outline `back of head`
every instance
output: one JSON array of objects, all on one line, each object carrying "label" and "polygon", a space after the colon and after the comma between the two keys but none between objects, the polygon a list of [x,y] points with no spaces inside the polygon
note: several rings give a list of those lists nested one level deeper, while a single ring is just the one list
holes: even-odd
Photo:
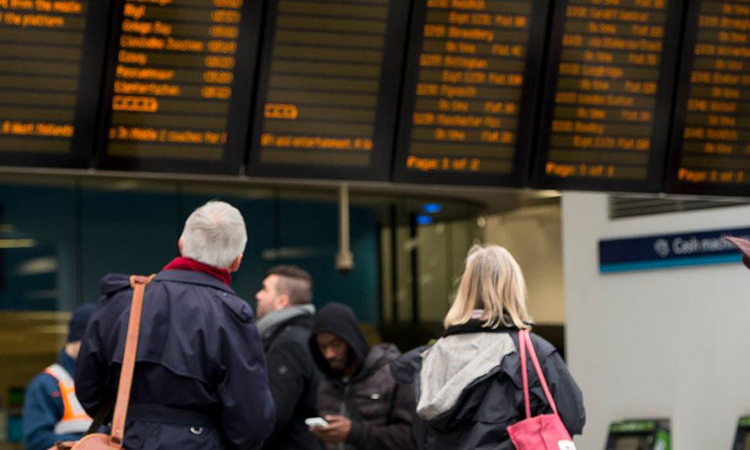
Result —
[{"label": "back of head", "polygon": [[74,310],[68,325],[69,330],[68,331],[67,342],[76,342],[81,341],[85,333],[88,322],[95,308],[95,305],[90,303],[79,306]]},{"label": "back of head", "polygon": [[236,258],[243,253],[247,240],[247,234],[243,217],[237,209],[227,203],[218,201],[211,201],[197,209],[188,217],[181,236],[182,244],[182,256],[186,257],[217,268],[229,268]]},{"label": "back of head", "polygon": [[313,298],[312,287],[313,281],[311,275],[305,270],[293,265],[281,265],[271,268],[267,273],[268,276],[274,275],[278,276],[278,281],[276,287],[277,294],[282,295],[288,295],[291,305],[301,305],[311,303]]},{"label": "back of head", "polygon": [[465,270],[462,276],[455,300],[444,321],[444,327],[465,324],[471,319],[474,310],[483,310],[482,319],[486,321],[484,326],[496,328],[500,325],[514,326],[520,329],[530,328],[527,324],[530,320],[526,307],[527,291],[525,281],[520,267],[513,257],[505,248],[495,245],[482,246],[474,245],[468,253]]},{"label": "back of head", "polygon": [[311,332],[310,347],[313,357],[319,367],[325,372],[329,372],[327,363],[321,354],[315,339],[317,334],[324,333],[331,333],[341,338],[348,346],[359,362],[363,361],[371,349],[360,327],[355,314],[348,306],[338,303],[329,303],[320,309],[316,315]]}]

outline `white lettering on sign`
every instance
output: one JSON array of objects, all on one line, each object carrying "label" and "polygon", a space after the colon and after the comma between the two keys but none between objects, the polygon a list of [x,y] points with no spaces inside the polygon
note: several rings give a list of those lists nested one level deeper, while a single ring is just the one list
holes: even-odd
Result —
[{"label": "white lettering on sign", "polygon": [[[706,253],[719,252],[736,249],[733,244],[732,244],[722,236],[720,237],[699,239],[695,237],[685,239],[681,237],[675,238],[672,242],[672,251],[678,255],[687,255],[697,253]],[[748,239],[750,236],[737,236],[743,239]]]}]

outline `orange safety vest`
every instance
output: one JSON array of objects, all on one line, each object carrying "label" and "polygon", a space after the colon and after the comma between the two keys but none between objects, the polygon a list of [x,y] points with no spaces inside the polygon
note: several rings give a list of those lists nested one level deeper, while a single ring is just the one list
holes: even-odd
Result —
[{"label": "orange safety vest", "polygon": [[59,387],[64,405],[64,413],[62,419],[55,425],[54,432],[57,434],[67,434],[84,433],[88,430],[92,423],[92,419],[88,416],[75,395],[74,381],[70,374],[59,364],[54,364],[46,368],[44,372],[55,378],[58,382]]}]

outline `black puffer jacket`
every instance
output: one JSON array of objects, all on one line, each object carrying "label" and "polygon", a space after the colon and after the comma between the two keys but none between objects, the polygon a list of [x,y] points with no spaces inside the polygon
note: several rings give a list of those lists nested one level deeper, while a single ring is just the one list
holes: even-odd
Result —
[{"label": "black puffer jacket", "polygon": [[[394,375],[399,383],[414,383],[418,404],[418,416],[415,427],[419,448],[429,450],[514,450],[505,428],[525,419],[524,403],[517,329],[500,328],[495,330],[484,328],[481,321],[472,321],[465,325],[449,328],[434,346],[415,349],[393,362],[391,366]],[[585,423],[585,413],[581,392],[556,349],[542,338],[532,333],[532,340],[543,371],[562,420],[571,435],[580,434]],[[532,365],[528,363],[532,415],[549,414],[551,410]]]},{"label": "black puffer jacket", "polygon": [[[317,402],[319,415],[338,414],[352,419],[352,427],[346,445],[329,444],[327,449],[366,450],[410,450],[416,448],[412,435],[412,421],[415,408],[413,387],[408,383],[399,386],[393,377],[389,365],[401,355],[393,344],[382,344],[370,348],[356,321],[356,317],[348,307],[338,304],[329,304],[318,312],[313,327],[310,346],[314,361],[327,377],[319,384]],[[342,338],[361,364],[349,381],[331,372],[315,341],[315,334],[329,332]]]}]

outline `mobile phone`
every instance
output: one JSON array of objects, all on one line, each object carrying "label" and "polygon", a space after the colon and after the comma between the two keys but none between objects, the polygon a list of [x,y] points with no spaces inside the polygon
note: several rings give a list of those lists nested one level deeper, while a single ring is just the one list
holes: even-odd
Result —
[{"label": "mobile phone", "polygon": [[320,417],[316,417],[312,418],[309,418],[305,419],[305,424],[310,428],[318,428],[327,427],[329,424],[326,420]]}]

